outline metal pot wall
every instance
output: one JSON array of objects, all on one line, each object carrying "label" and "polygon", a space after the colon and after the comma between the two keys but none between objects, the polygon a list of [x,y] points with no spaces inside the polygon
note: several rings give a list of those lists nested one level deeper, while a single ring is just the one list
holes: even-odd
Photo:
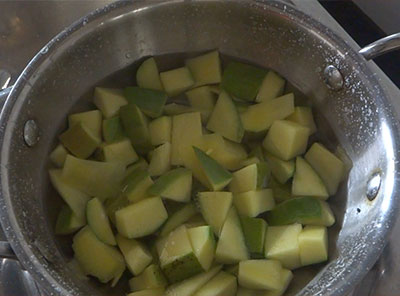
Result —
[{"label": "metal pot wall", "polygon": [[[330,262],[315,272],[300,271],[291,291],[300,295],[344,295],[361,279],[377,260],[386,242],[395,221],[395,214],[399,207],[399,160],[400,132],[398,110],[393,98],[387,97],[366,65],[366,57],[394,48],[398,36],[367,49],[361,54],[355,52],[326,27],[288,5],[277,1],[241,1],[193,0],[189,1],[147,1],[119,2],[97,11],[78,21],[57,36],[33,58],[9,93],[0,117],[0,153],[1,187],[0,212],[2,225],[14,251],[24,266],[42,286],[47,294],[68,295],[103,295],[118,294],[118,290],[107,290],[82,276],[69,261],[71,257],[65,244],[54,236],[53,228],[56,211],[55,193],[49,185],[47,173],[49,153],[54,146],[57,134],[65,127],[66,115],[89,105],[90,91],[105,78],[126,67],[145,56],[178,53],[182,56],[217,48],[223,54],[278,71],[302,92],[311,98],[319,116],[320,128],[325,131],[326,141],[334,147],[339,143],[354,164],[347,179],[331,202],[337,221],[330,234]],[[176,61],[169,59],[162,67],[177,66]]]}]

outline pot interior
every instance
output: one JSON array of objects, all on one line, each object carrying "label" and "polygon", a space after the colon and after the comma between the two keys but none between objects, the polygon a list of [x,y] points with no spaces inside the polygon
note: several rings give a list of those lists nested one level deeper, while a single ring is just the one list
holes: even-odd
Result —
[{"label": "pot interior", "polygon": [[[364,275],[378,257],[391,227],[395,202],[393,198],[397,190],[395,175],[397,164],[398,129],[393,118],[390,101],[384,94],[370,72],[364,66],[360,57],[322,26],[284,4],[272,2],[233,1],[180,1],[119,3],[88,17],[74,27],[79,29],[64,33],[38,55],[19,81],[12,94],[3,116],[8,119],[5,129],[1,157],[1,168],[3,203],[7,208],[3,213],[2,222],[7,234],[22,262],[36,277],[48,292],[66,295],[122,295],[127,278],[112,291],[83,276],[71,260],[71,237],[54,237],[54,222],[62,201],[50,186],[47,171],[50,166],[48,155],[55,146],[57,135],[66,128],[66,114],[92,108],[91,99],[94,86],[119,87],[134,84],[134,72],[145,56],[156,56],[161,71],[181,66],[184,58],[215,49],[220,50],[224,61],[234,58],[277,71],[289,81],[297,100],[307,97],[314,107],[317,124],[320,131],[314,140],[320,140],[333,150],[339,145],[343,148],[353,165],[347,180],[329,201],[338,221],[330,230],[330,259],[327,265],[299,269],[287,295],[342,295]],[[345,87],[339,91],[330,90],[323,81],[323,69],[331,64],[339,68],[345,79]],[[23,140],[23,125],[27,119],[35,119],[41,131],[40,141],[35,147],[27,147]],[[369,201],[365,194],[368,179],[375,171],[382,175],[381,187],[375,200]]]}]

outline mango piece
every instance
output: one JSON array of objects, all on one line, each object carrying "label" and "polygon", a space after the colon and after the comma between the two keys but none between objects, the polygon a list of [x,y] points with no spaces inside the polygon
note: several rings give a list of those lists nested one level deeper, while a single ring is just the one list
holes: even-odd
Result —
[{"label": "mango piece", "polygon": [[98,239],[107,244],[115,246],[116,245],[116,241],[110,225],[108,217],[104,208],[101,202],[97,198],[93,198],[87,203],[86,208],[86,212],[87,220],[88,224],[93,232],[98,238]]},{"label": "mango piece", "polygon": [[72,247],[74,251],[74,256],[85,273],[98,278],[101,283],[106,283],[115,278],[120,276],[125,269],[125,265],[123,257],[117,249],[100,241],[91,230],[89,226],[86,226],[77,233],[74,237]]},{"label": "mango piece", "polygon": [[300,257],[300,251],[298,239],[299,235],[302,230],[301,224],[295,223],[295,224],[284,226],[269,226],[266,234],[265,243],[265,257],[268,259],[272,259],[279,260],[285,268],[292,269],[297,268],[301,266]]},{"label": "mango piece", "polygon": [[80,123],[87,128],[94,137],[99,141],[101,141],[102,116],[101,112],[98,110],[92,110],[92,111],[70,114],[68,117],[68,122],[69,128],[70,128],[79,123]]},{"label": "mango piece", "polygon": [[167,98],[166,94],[162,91],[155,90],[137,87],[128,87],[124,89],[124,94],[129,104],[134,104],[138,106],[141,110],[144,113],[148,116],[152,118],[157,118],[163,113],[163,109],[166,102]]},{"label": "mango piece", "polygon": [[300,261],[303,266],[314,264],[326,261],[328,258],[328,236],[326,227],[322,226],[313,226],[305,226],[301,233],[299,234],[298,239],[299,246],[300,250]]},{"label": "mango piece", "polygon": [[282,267],[281,278],[282,288],[275,290],[267,291],[261,294],[262,295],[257,294],[257,296],[283,296],[288,287],[290,283],[293,278],[293,274],[291,270],[283,268]]},{"label": "mango piece", "polygon": [[264,258],[264,251],[265,237],[267,229],[267,225],[266,221],[260,218],[254,218],[245,216],[241,216],[240,218],[246,244],[248,249],[250,253],[251,258]]},{"label": "mango piece", "polygon": [[275,72],[271,70],[265,75],[260,88],[256,98],[256,102],[260,102],[269,101],[278,97],[282,95],[284,91],[286,80],[280,76],[280,75]]},{"label": "mango piece", "polygon": [[88,128],[81,123],[77,123],[70,128],[59,136],[60,142],[74,155],[80,158],[84,159],[89,157],[93,153],[100,143],[100,140],[94,136]]},{"label": "mango piece", "polygon": [[136,240],[132,239],[128,239],[118,234],[116,237],[116,239],[118,246],[122,253],[125,259],[126,264],[131,273],[136,276],[142,273],[145,269],[152,261],[153,259],[148,249],[140,242]]},{"label": "mango piece", "polygon": [[165,105],[164,109],[164,113],[169,116],[176,115],[184,114],[185,113],[196,112],[199,110],[195,110],[193,107],[185,105],[173,103],[168,103],[170,104]]},{"label": "mango piece", "polygon": [[153,233],[168,219],[168,214],[160,197],[150,197],[125,207],[115,212],[116,226],[117,229],[120,234],[128,238],[139,238]]},{"label": "mango piece", "polygon": [[160,262],[162,270],[170,283],[174,283],[188,278],[204,271],[196,256],[192,247],[187,229],[184,225],[182,225],[170,233],[165,243],[160,256]]},{"label": "mango piece", "polygon": [[198,192],[198,200],[200,207],[201,212],[205,220],[212,228],[215,234],[215,235],[219,236],[227,216],[232,204],[233,197],[231,192]]},{"label": "mango piece", "polygon": [[179,283],[169,286],[165,292],[165,296],[183,296],[192,295],[203,286],[221,270],[222,265],[217,265],[207,272],[201,273],[197,275],[183,281]]},{"label": "mango piece", "polygon": [[155,181],[155,183],[148,189],[148,193],[155,195],[159,195],[165,198],[177,201],[184,202],[188,202],[190,199],[191,190],[192,186],[192,174],[190,170],[183,168],[178,168],[168,172]]},{"label": "mango piece", "polygon": [[264,260],[261,259],[257,260],[249,260],[243,261],[239,263],[239,271],[238,276],[239,286],[250,289],[267,290],[278,290],[282,288],[281,276],[282,272],[282,266],[280,262],[275,260]]},{"label": "mango piece", "polygon": [[236,277],[230,274],[223,271],[220,272],[195,293],[194,296],[235,296],[237,289],[237,284]]},{"label": "mango piece", "polygon": [[203,86],[187,91],[185,94],[189,102],[193,109],[199,110],[201,113],[202,124],[206,124],[214,108],[215,104],[215,98],[209,87],[210,86]]},{"label": "mango piece", "polygon": [[258,181],[258,171],[257,164],[252,164],[250,165],[245,167],[233,173],[233,177],[232,181],[229,186],[229,190],[234,193],[238,193],[252,191],[256,190]]},{"label": "mango piece", "polygon": [[221,85],[223,89],[224,89],[232,95],[240,99],[253,102],[259,90],[263,80],[266,74],[265,70],[254,66],[238,62],[230,62],[226,67],[223,74]]},{"label": "mango piece", "polygon": [[245,242],[245,240],[239,218],[235,208],[231,207],[229,211],[226,219],[222,228],[220,236],[218,241],[215,255],[216,261],[221,263],[228,264],[234,264],[244,260],[250,259]]},{"label": "mango piece", "polygon": [[62,168],[64,164],[66,158],[68,154],[68,152],[62,144],[58,144],[56,148],[50,153],[49,157],[53,164],[60,168]]},{"label": "mango piece", "polygon": [[262,189],[260,190],[250,191],[239,193],[233,193],[233,202],[235,206],[238,210],[239,214],[244,215],[250,217],[255,217],[262,213],[270,210],[275,207],[275,202],[273,198],[273,193],[271,189]]},{"label": "mango piece", "polygon": [[132,172],[138,169],[143,170],[147,170],[149,164],[148,163],[143,157],[139,157],[138,161],[131,165],[127,167],[126,172],[126,176],[130,175]]},{"label": "mango piece", "polygon": [[330,196],[335,194],[342,179],[345,173],[345,167],[342,161],[327,149],[323,145],[319,143],[314,143],[305,155],[305,158],[321,178],[325,185]]},{"label": "mango piece", "polygon": [[146,88],[149,89],[162,91],[163,87],[161,82],[159,73],[157,65],[155,59],[152,57],[143,61],[141,65],[139,67],[136,73],[136,81],[138,86],[142,88]]},{"label": "mango piece", "polygon": [[138,291],[127,294],[127,296],[163,296],[165,291],[164,288],[156,288],[154,289],[147,289],[140,291]]},{"label": "mango piece", "polygon": [[185,91],[193,86],[195,82],[193,77],[191,73],[187,67],[179,68],[160,73],[160,78],[163,86],[168,96],[175,96]]},{"label": "mango piece", "polygon": [[132,146],[129,139],[124,139],[119,141],[103,145],[101,149],[105,162],[119,162],[127,166],[137,161],[138,160],[138,156],[136,152]]},{"label": "mango piece", "polygon": [[149,174],[146,170],[136,169],[129,175],[125,178],[122,184],[122,192],[127,198],[131,202],[136,202],[141,200],[149,196],[148,189],[154,184]]},{"label": "mango piece", "polygon": [[224,266],[224,270],[229,273],[237,277],[238,276],[239,264],[236,264],[232,265],[228,265]]},{"label": "mango piece", "polygon": [[125,133],[122,126],[122,123],[119,116],[115,116],[103,120],[102,129],[104,141],[107,143],[111,143],[122,140],[124,137],[125,139]]},{"label": "mango piece", "polygon": [[164,116],[157,118],[150,122],[149,125],[149,129],[151,144],[155,146],[157,146],[171,141],[172,120],[171,117],[167,116]]},{"label": "mango piece", "polygon": [[201,148],[205,151],[210,151],[209,156],[213,158],[225,168],[229,170],[235,170],[240,168],[243,160],[247,158],[247,153],[243,146],[237,143],[232,142],[223,138],[222,136],[217,133],[203,135],[202,140],[203,143]]},{"label": "mango piece", "polygon": [[202,169],[206,177],[209,189],[216,191],[220,190],[227,186],[232,179],[232,174],[221,166],[221,165],[212,158],[208,156],[205,152],[195,147],[193,147]]},{"label": "mango piece", "polygon": [[289,182],[285,184],[280,184],[276,179],[272,177],[269,182],[268,187],[272,189],[273,191],[274,200],[278,203],[280,203],[284,201],[292,198],[292,195],[291,190],[292,184]]},{"label": "mango piece", "polygon": [[195,86],[200,86],[208,84],[215,84],[221,82],[221,65],[218,51],[213,51],[193,58],[187,59],[185,62],[186,66],[190,71],[195,81]]},{"label": "mango piece", "polygon": [[292,194],[295,196],[309,196],[318,197],[325,200],[329,197],[327,190],[325,186],[320,178],[310,165],[301,157],[296,157],[296,169],[293,180],[292,187]]},{"label": "mango piece", "polygon": [[294,160],[285,161],[278,158],[266,152],[265,157],[269,165],[272,174],[280,184],[284,184],[292,177],[293,177],[295,170],[295,164]]},{"label": "mango piece", "polygon": [[261,162],[256,163],[257,167],[257,188],[264,188],[269,182],[269,180],[271,176],[271,171],[270,167],[267,162],[263,161]]},{"label": "mango piece", "polygon": [[256,132],[254,133],[265,131],[269,129],[274,121],[286,118],[288,116],[294,112],[294,95],[291,93],[282,96],[278,98],[272,100],[249,106],[246,111],[241,114],[241,119],[245,130],[251,132]]},{"label": "mango piece", "polygon": [[309,129],[299,124],[290,121],[282,120],[276,120],[272,125],[266,137],[263,142],[263,145],[266,150],[267,151],[272,154],[283,160],[289,160],[297,156],[302,154],[306,151],[309,133]]},{"label": "mango piece", "polygon": [[215,248],[216,243],[215,242],[214,235],[210,226],[206,225],[207,226],[201,226],[188,229],[188,233],[191,244],[194,252],[197,258],[203,269],[203,270],[208,271],[210,268],[214,258]]},{"label": "mango piece", "polygon": [[148,167],[148,171],[151,177],[152,176],[159,176],[165,173],[170,170],[171,166],[170,162],[171,150],[171,145],[168,141],[153,150],[153,155],[152,155],[150,163]]},{"label": "mango piece", "polygon": [[313,117],[311,107],[297,106],[292,114],[286,118],[286,120],[292,121],[309,128],[309,133],[310,135],[316,132],[317,130]]},{"label": "mango piece", "polygon": [[114,225],[116,224],[115,217],[115,212],[129,205],[130,203],[126,195],[122,194],[121,194],[117,196],[116,197],[107,199],[104,204],[105,209],[108,216],[111,221]]},{"label": "mango piece", "polygon": [[137,291],[149,289],[165,288],[167,286],[167,282],[159,266],[155,264],[151,264],[138,276],[132,278],[129,282],[130,289],[134,292]]},{"label": "mango piece", "polygon": [[170,216],[167,221],[163,226],[160,232],[160,234],[162,237],[167,235],[172,231],[186,222],[195,215],[196,215],[197,211],[195,206],[191,203],[190,203],[186,205],[185,205],[180,209],[175,212],[171,215]]},{"label": "mango piece", "polygon": [[244,130],[242,124],[241,119],[235,105],[230,97],[227,93],[223,91],[220,94],[213,110],[207,124],[207,129],[220,134],[225,138],[234,142],[240,143],[244,135]]},{"label": "mango piece", "polygon": [[134,148],[140,153],[145,153],[152,149],[152,146],[150,141],[150,137],[148,125],[148,119],[138,107],[133,104],[124,106],[120,108],[120,116],[124,129]]},{"label": "mango piece", "polygon": [[299,197],[295,198],[292,198],[279,204],[267,214],[267,222],[271,225],[286,225],[294,223],[300,223],[304,225],[313,225],[330,226],[334,224],[335,220],[334,216],[328,204],[324,201],[311,197]]},{"label": "mango piece", "polygon": [[93,101],[96,106],[102,113],[105,118],[109,118],[118,115],[120,108],[128,103],[123,94],[123,90],[119,89],[115,89],[107,88],[96,87],[94,91],[94,97]]},{"label": "mango piece", "polygon": [[57,217],[55,229],[55,234],[60,235],[66,235],[74,233],[86,224],[85,218],[76,216],[69,206],[65,205],[63,205]]}]

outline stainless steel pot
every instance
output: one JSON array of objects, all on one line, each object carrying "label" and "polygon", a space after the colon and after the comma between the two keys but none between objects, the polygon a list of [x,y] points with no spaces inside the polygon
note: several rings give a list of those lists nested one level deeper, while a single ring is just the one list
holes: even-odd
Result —
[{"label": "stainless steel pot", "polygon": [[[372,73],[367,69],[365,57],[382,45],[376,45],[360,54],[354,51],[330,30],[291,6],[278,1],[205,0],[177,1],[150,1],[120,2],[96,11],[75,23],[57,36],[34,57],[9,93],[0,117],[0,156],[1,188],[0,208],[1,222],[11,246],[25,268],[31,273],[47,294],[68,295],[103,295],[118,294],[118,289],[111,292],[84,278],[70,261],[69,249],[52,233],[56,211],[56,194],[50,187],[47,175],[48,155],[55,143],[56,136],[65,126],[66,114],[89,104],[91,89],[106,77],[128,66],[143,56],[177,53],[189,54],[217,48],[224,54],[278,71],[312,100],[321,118],[319,127],[326,130],[327,139],[333,146],[340,143],[353,163],[347,182],[342,185],[337,195],[330,200],[338,221],[331,233],[330,262],[319,269],[316,275],[303,271],[298,275],[291,292],[300,295],[344,295],[359,282],[379,257],[394,224],[399,208],[399,153],[400,141],[399,118],[400,107],[394,103],[396,98],[387,97]],[[384,50],[394,48],[399,36],[384,43]]]}]

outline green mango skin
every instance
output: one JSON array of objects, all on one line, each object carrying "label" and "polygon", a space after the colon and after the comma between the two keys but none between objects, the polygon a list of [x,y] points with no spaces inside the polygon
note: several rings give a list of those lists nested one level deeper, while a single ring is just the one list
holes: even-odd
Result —
[{"label": "green mango skin", "polygon": [[204,271],[198,260],[193,252],[176,259],[170,263],[162,267],[163,272],[167,279],[170,284],[178,282],[191,277]]},{"label": "green mango skin", "polygon": [[178,179],[188,174],[192,174],[190,170],[185,168],[177,168],[166,173],[159,177],[155,182],[149,189],[148,191],[150,194],[157,195],[161,195],[162,197],[163,192],[170,186]]},{"label": "green mango skin", "polygon": [[240,99],[248,101],[254,101],[257,94],[265,76],[267,73],[267,71],[250,65],[237,62],[230,62],[225,69],[223,75],[221,84],[222,88],[232,95]]},{"label": "green mango skin", "polygon": [[71,127],[66,131],[59,136],[59,139],[61,142],[71,153],[79,158],[85,159],[92,155],[100,143],[98,139],[93,136],[89,129],[81,123],[77,123]]},{"label": "green mango skin", "polygon": [[122,123],[119,116],[115,116],[115,117],[104,119],[102,124],[103,130],[102,129],[104,141],[107,143],[112,143],[121,140],[126,137],[122,125]]},{"label": "green mango skin", "polygon": [[251,258],[258,259],[264,258],[264,248],[265,236],[267,229],[267,225],[266,221],[260,218],[254,218],[245,216],[241,216],[240,218],[243,231],[246,243],[251,256]]},{"label": "green mango skin", "polygon": [[153,118],[159,117],[163,113],[163,109],[165,104],[167,100],[167,95],[162,91],[143,88],[137,87],[128,87],[124,89],[124,94],[129,104],[134,104],[138,106],[142,111],[144,113],[149,116]]}]

